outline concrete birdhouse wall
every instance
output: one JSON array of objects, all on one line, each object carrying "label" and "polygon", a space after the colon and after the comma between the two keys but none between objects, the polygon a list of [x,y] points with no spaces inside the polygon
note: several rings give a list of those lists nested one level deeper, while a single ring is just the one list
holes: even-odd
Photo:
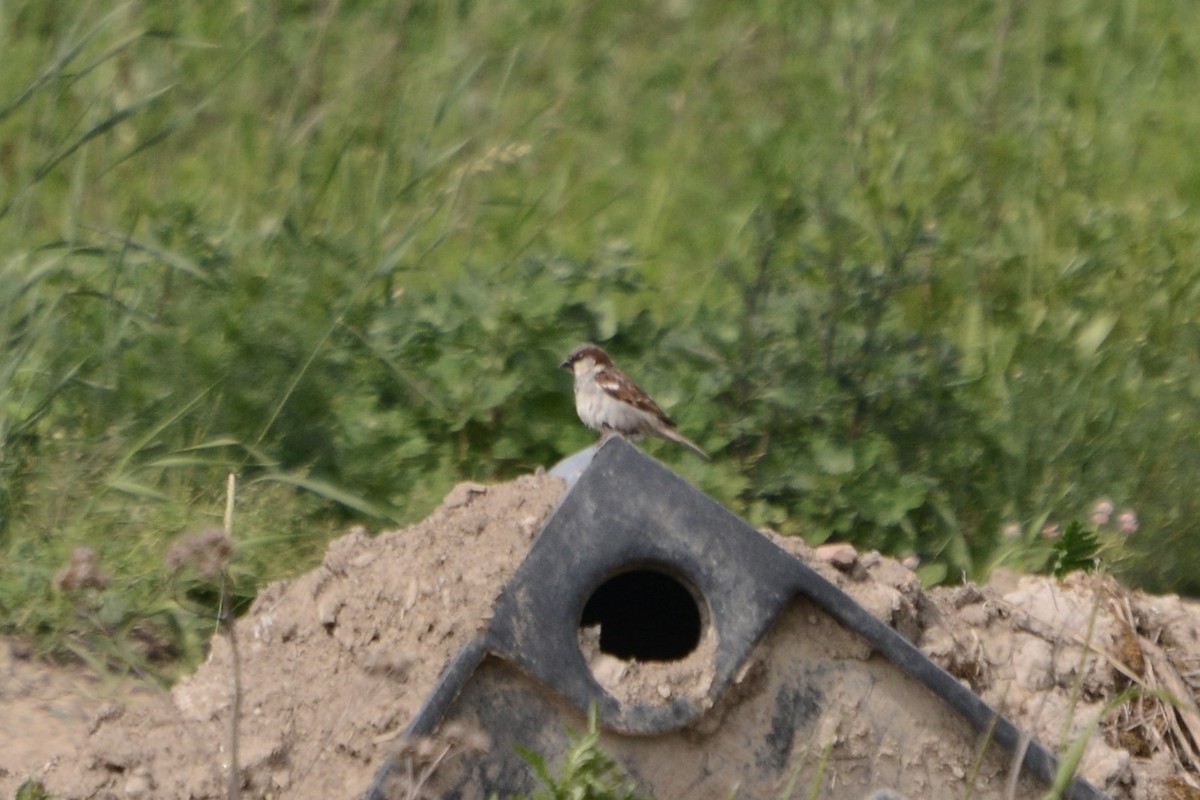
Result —
[{"label": "concrete birdhouse wall", "polygon": [[[818,797],[860,799],[885,791],[909,797],[1038,797],[1054,777],[1057,762],[1043,746],[1029,741],[971,691],[829,581],[675,474],[617,436],[558,467],[574,481],[495,605],[489,628],[456,656],[408,728],[417,737],[451,725],[485,733],[490,745],[429,775],[424,789],[431,796],[465,798],[527,794],[535,788],[532,772],[513,745],[547,754],[550,761],[567,746],[567,729],[583,730],[590,706],[597,710],[603,746],[643,790],[659,798],[778,798],[791,786],[819,786]],[[405,797],[396,786],[409,767],[396,758],[379,772],[368,800]],[[1075,779],[1064,796],[1077,799],[1105,796],[1089,784]]]}]

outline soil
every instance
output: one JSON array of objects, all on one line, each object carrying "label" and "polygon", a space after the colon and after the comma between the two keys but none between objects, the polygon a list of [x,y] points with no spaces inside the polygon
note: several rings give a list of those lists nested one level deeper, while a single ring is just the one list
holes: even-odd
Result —
[{"label": "soil", "polygon": [[[514,571],[565,487],[559,479],[539,473],[498,485],[459,484],[429,518],[411,527],[371,536],[359,528],[331,543],[322,565],[308,574],[267,586],[235,628],[241,689],[238,758],[244,798],[361,798],[381,764],[400,751],[415,747],[401,733],[453,655],[486,626],[493,601]],[[1116,798],[1200,798],[1200,717],[1193,710],[1200,681],[1200,605],[1174,596],[1156,597],[1127,589],[1108,576],[1075,574],[1062,581],[1042,576],[997,575],[990,583],[924,590],[911,570],[887,557],[838,549],[814,551],[796,539],[775,537],[779,544],[831,579],[1043,744],[1059,751],[1097,725],[1081,760],[1081,774]],[[43,664],[12,641],[0,640],[0,798],[11,798],[26,779],[39,780],[55,798],[223,798],[231,768],[229,723],[235,695],[230,638],[217,636],[206,663],[168,692],[92,674],[82,667]],[[622,699],[703,697],[711,680],[711,641],[675,665],[626,663],[600,652],[586,629],[580,643],[600,682]],[[735,724],[737,696],[756,682],[750,669],[744,685],[733,686],[712,712],[716,725]],[[785,648],[792,639],[773,637],[765,645]],[[848,728],[838,734],[851,743],[856,733]]]}]

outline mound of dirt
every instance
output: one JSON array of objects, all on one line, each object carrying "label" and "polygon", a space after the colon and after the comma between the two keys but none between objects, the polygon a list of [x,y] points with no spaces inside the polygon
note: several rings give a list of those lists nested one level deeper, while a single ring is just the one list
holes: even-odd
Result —
[{"label": "mound of dirt", "polygon": [[1200,716],[1196,710],[1200,679],[1200,604],[1173,596],[1152,596],[1123,587],[1109,575],[1074,573],[1061,580],[1046,576],[1018,576],[998,570],[986,587],[973,584],[922,591],[916,577],[897,561],[872,553],[827,559],[795,539],[775,536],[776,542],[813,566],[871,611],[919,646],[925,654],[964,683],[1033,738],[1063,755],[1076,741],[1086,741],[1078,773],[1116,799],[1200,798]]},{"label": "mound of dirt", "polygon": [[[381,763],[404,747],[401,733],[451,657],[485,627],[493,601],[515,570],[564,488],[559,479],[538,474],[499,485],[460,484],[428,519],[409,528],[370,536],[359,528],[332,543],[322,565],[311,573],[266,587],[236,627],[241,678],[241,721],[237,751],[245,797],[310,799],[361,797]],[[1200,797],[1200,718],[1194,711],[1200,649],[1200,606],[1176,597],[1151,597],[1123,588],[1109,577],[1077,575],[1060,582],[1046,577],[1011,577],[984,587],[969,585],[923,591],[915,575],[899,563],[874,553],[814,551],[793,538],[774,539],[849,593],[1036,738],[1058,751],[1095,727],[1080,765],[1083,775],[1117,798]],[[228,637],[215,637],[208,661],[170,692],[115,690],[77,671],[36,663],[0,641],[0,796],[7,797],[27,778],[40,779],[56,798],[224,798],[231,763],[229,722],[234,703],[233,656]],[[648,691],[694,694],[678,681],[707,679],[694,671],[642,680]],[[646,665],[606,665],[613,691],[645,672]],[[1164,701],[1169,694],[1186,702],[1182,707]]]},{"label": "mound of dirt", "polygon": [[[459,484],[429,518],[409,528],[370,537],[360,528],[331,543],[322,565],[311,573],[266,587],[236,626],[242,686],[239,762],[246,798],[361,798],[379,766],[397,746],[397,738],[452,656],[484,627],[494,599],[520,562],[563,489],[562,480],[541,474],[494,486]],[[78,683],[45,666],[10,658],[18,671],[3,679],[4,721],[0,735],[0,796],[9,797],[26,777],[40,779],[55,798],[224,798],[229,767],[229,718],[234,698],[230,646],[227,637],[217,636],[206,664],[171,690],[133,704],[93,702],[72,687]]]}]

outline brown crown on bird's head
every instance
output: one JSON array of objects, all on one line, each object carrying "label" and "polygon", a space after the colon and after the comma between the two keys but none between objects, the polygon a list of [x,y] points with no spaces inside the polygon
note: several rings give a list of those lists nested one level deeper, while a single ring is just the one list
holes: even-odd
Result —
[{"label": "brown crown on bird's head", "polygon": [[612,361],[605,351],[596,345],[591,343],[583,343],[578,346],[560,363],[560,367],[566,369],[572,368],[575,363],[583,358],[590,358],[595,364],[605,366],[612,365]]}]

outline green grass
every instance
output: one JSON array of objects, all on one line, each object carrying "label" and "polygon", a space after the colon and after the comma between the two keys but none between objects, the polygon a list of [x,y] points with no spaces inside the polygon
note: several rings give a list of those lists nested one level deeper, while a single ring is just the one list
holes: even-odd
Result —
[{"label": "green grass", "polygon": [[[144,666],[159,649],[193,658],[213,624],[175,599],[161,560],[170,538],[219,518],[225,474],[242,476],[237,572],[244,590],[315,564],[323,542],[355,518],[378,524],[420,518],[457,479],[509,477],[587,444],[555,362],[580,339],[601,339],[716,460],[704,465],[650,445],[706,490],[758,525],[922,556],[926,580],[982,575],[995,561],[1041,566],[1036,537],[1045,523],[1084,517],[1101,494],[1137,511],[1142,528],[1120,555],[1126,577],[1155,589],[1198,592],[1196,372],[1200,267],[1200,110],[1192,100],[1200,14],[1189,6],[1083,0],[1048,6],[981,3],[729,3],[375,2],[254,4],[238,7],[10,2],[0,12],[0,333],[0,631],[34,637],[43,649]],[[94,548],[110,585],[81,593],[56,591],[53,579],[77,544]],[[999,537],[1007,522],[1020,527],[1017,547]]]}]

